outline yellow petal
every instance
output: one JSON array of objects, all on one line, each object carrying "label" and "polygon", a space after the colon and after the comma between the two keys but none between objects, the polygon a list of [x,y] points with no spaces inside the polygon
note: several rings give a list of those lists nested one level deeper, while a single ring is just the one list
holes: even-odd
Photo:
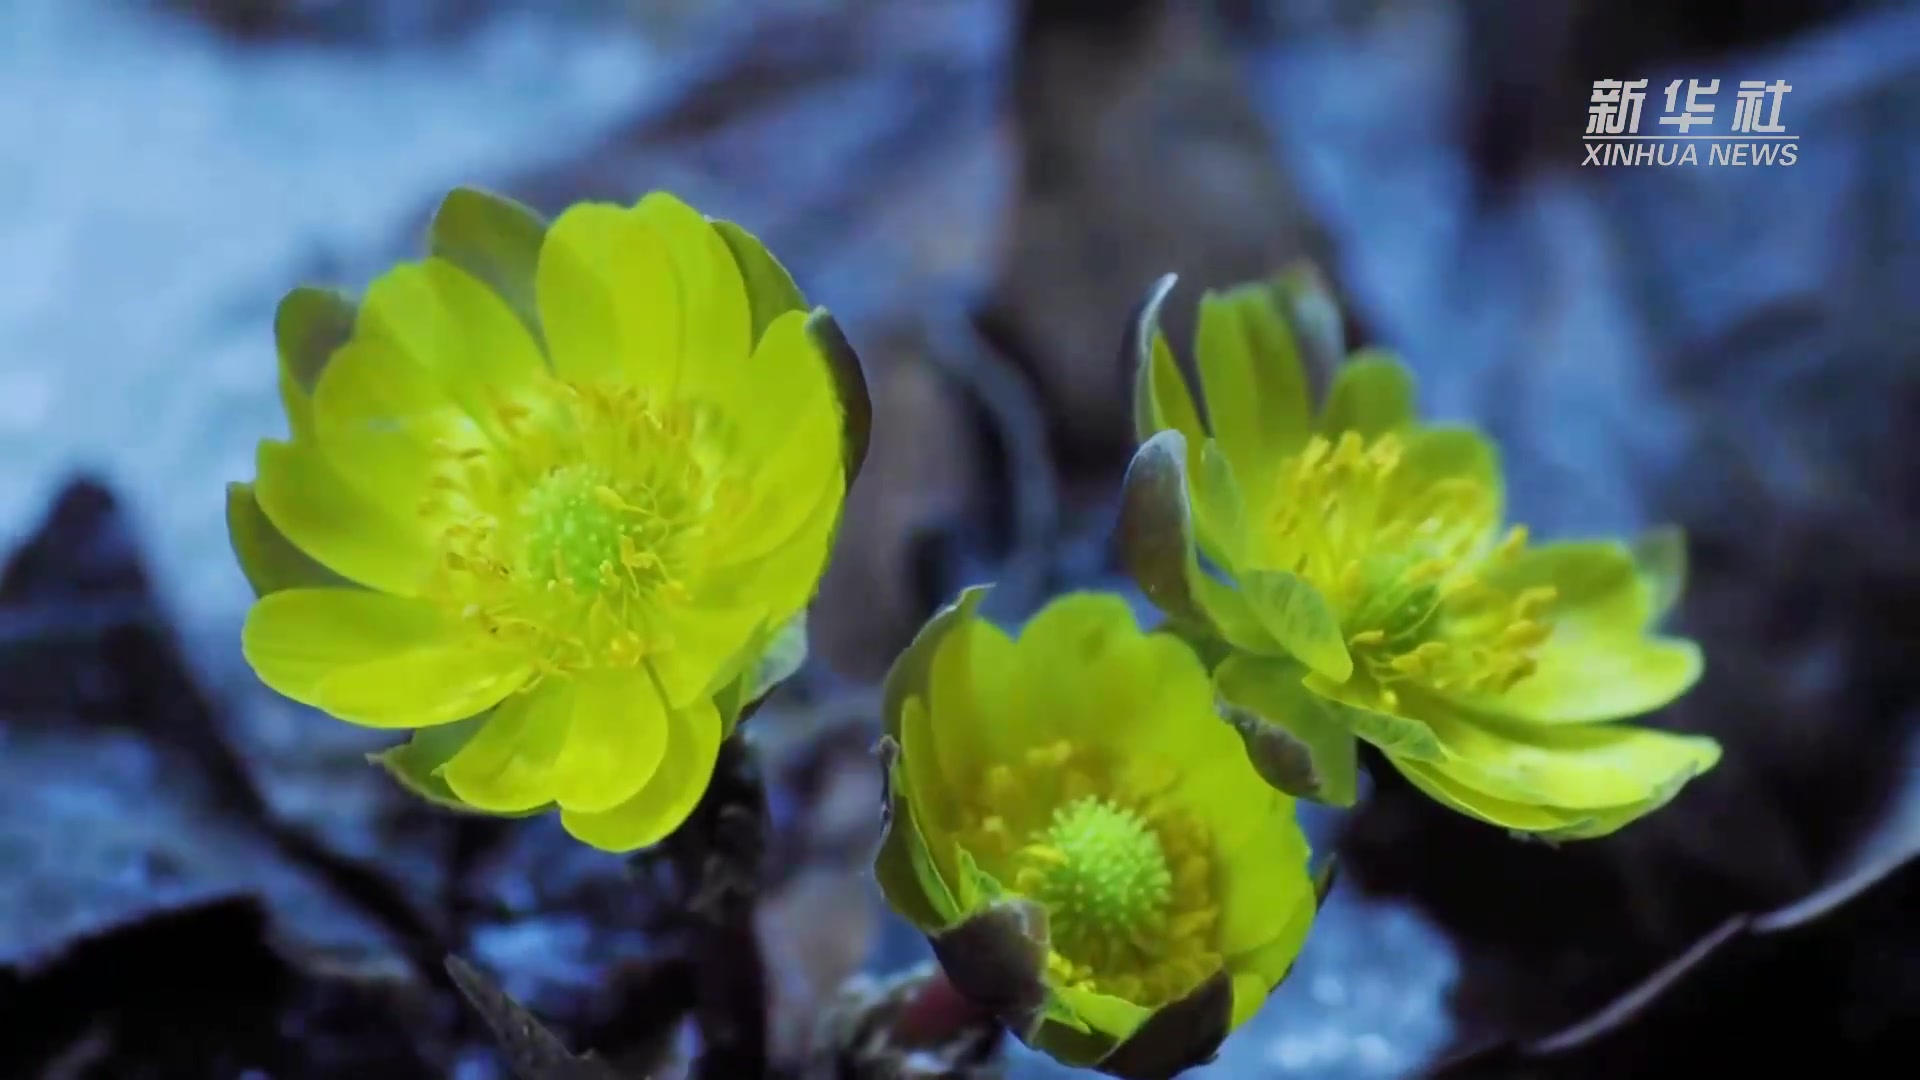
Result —
[{"label": "yellow petal", "polygon": [[313,400],[314,429],[320,447],[329,464],[350,485],[398,516],[420,514],[422,502],[430,492],[428,479],[443,461],[434,452],[437,441],[462,449],[485,444],[476,424],[447,396],[430,373],[415,365],[396,345],[378,339],[357,337],[337,352],[322,375]]},{"label": "yellow petal", "polygon": [[748,365],[748,374],[738,391],[719,403],[732,430],[729,460],[746,485],[746,496],[732,528],[718,537],[711,558],[716,565],[730,565],[760,558],[790,537],[824,496],[844,486],[840,412],[827,359],[806,333],[806,315],[793,311],[773,321]]},{"label": "yellow petal", "polygon": [[1504,800],[1578,810],[1594,810],[1648,801],[1712,767],[1721,754],[1714,740],[1619,724],[1544,727],[1513,723],[1496,726],[1434,708],[1424,714],[1447,752],[1447,759],[1435,767],[1451,779]]},{"label": "yellow petal", "polygon": [[1629,548],[1615,542],[1566,542],[1526,549],[1507,561],[1482,571],[1488,583],[1514,593],[1527,588],[1552,587],[1556,598],[1542,609],[1539,618],[1551,624],[1552,634],[1538,652],[1536,672],[1501,695],[1463,696],[1459,699],[1476,710],[1543,723],[1581,723],[1622,719],[1661,708],[1692,687],[1704,670],[1699,647],[1686,639],[1645,636],[1644,631],[1657,612],[1654,586],[1639,570]]},{"label": "yellow petal", "polygon": [[1267,490],[1282,458],[1298,449],[1309,433],[1310,413],[1306,377],[1293,336],[1280,307],[1281,298],[1271,283],[1259,282],[1201,297],[1196,353],[1211,430],[1235,471],[1253,490]]},{"label": "yellow petal", "polygon": [[810,603],[825,571],[843,507],[841,491],[830,491],[819,497],[812,512],[781,544],[757,559],[746,563],[706,567],[707,575],[697,591],[725,598],[729,605],[755,600],[769,612],[768,621],[775,624],[785,623]]},{"label": "yellow petal", "polygon": [[1015,722],[1009,683],[1016,657],[1013,641],[997,627],[981,619],[970,619],[953,628],[942,640],[934,658],[929,679],[929,708],[932,732],[945,781],[965,792],[993,763],[1008,761],[1018,752],[1015,740],[1008,738],[1008,725]]},{"label": "yellow petal", "polygon": [[435,382],[451,400],[458,402],[473,418],[486,422],[500,403],[546,378],[547,367],[529,330],[505,300],[453,262],[437,257],[397,266],[371,283],[363,300],[356,326],[356,340],[381,340]]},{"label": "yellow petal", "polygon": [[1309,937],[1312,925],[1317,916],[1318,903],[1310,879],[1301,891],[1287,900],[1291,907],[1277,906],[1269,916],[1269,925],[1279,922],[1281,912],[1291,911],[1267,941],[1248,951],[1227,956],[1228,967],[1238,973],[1252,974],[1261,981],[1263,998],[1286,977]]},{"label": "yellow petal", "polygon": [[764,606],[726,606],[707,604],[697,597],[690,603],[661,609],[657,625],[663,640],[659,651],[649,655],[648,661],[665,694],[670,707],[681,708],[710,697],[736,675],[748,658],[744,653],[768,618]]},{"label": "yellow petal", "polygon": [[1143,709],[1130,708],[1118,716],[1106,713],[1093,695],[1106,695],[1102,677],[1124,672],[1142,636],[1127,601],[1110,593],[1078,592],[1053,600],[1023,627],[1015,649],[1010,688],[1018,713],[986,721],[1003,726],[1011,748],[1044,745],[1059,739],[1105,743],[1123,738],[1133,721],[1146,715]]},{"label": "yellow petal", "polygon": [[1354,354],[1336,373],[1320,423],[1321,431],[1331,436],[1350,430],[1368,438],[1400,429],[1413,422],[1415,389],[1411,372],[1397,359],[1384,353],[1367,350]]},{"label": "yellow petal", "polygon": [[1118,1041],[1123,1041],[1142,1025],[1152,1013],[1149,1009],[1121,998],[1078,987],[1061,987],[1055,991],[1062,1003],[1068,1007],[1076,1017],[1094,1031],[1113,1036]]},{"label": "yellow petal", "polygon": [[564,681],[548,680],[507,700],[481,722],[481,727],[441,769],[441,777],[460,801],[481,810],[497,813],[515,813],[540,808],[555,800],[559,758],[569,739],[572,706],[570,686]]},{"label": "yellow petal", "polygon": [[[1403,452],[1389,479],[1385,505],[1396,508],[1401,519],[1418,522],[1431,513],[1456,526],[1464,513],[1476,513],[1483,531],[1491,533],[1503,515],[1504,482],[1495,445],[1477,431],[1463,427],[1425,427],[1404,434]],[[1465,510],[1461,501],[1450,501],[1438,507],[1423,501],[1446,497],[1437,485],[1447,481],[1466,481],[1485,495],[1480,504]]]},{"label": "yellow petal", "polygon": [[1593,819],[1593,812],[1575,811],[1501,799],[1476,789],[1449,776],[1442,765],[1390,757],[1390,763],[1418,789],[1434,800],[1458,812],[1488,823],[1517,831],[1535,833],[1553,833],[1576,827]]},{"label": "yellow petal", "polygon": [[368,591],[344,589],[289,589],[264,597],[251,608],[243,632],[243,653],[262,681],[281,694],[349,721],[375,727],[425,727],[485,712],[525,682],[528,672],[524,658],[494,645],[468,625],[427,603]]},{"label": "yellow petal", "polygon": [[554,798],[564,809],[591,812],[610,810],[634,795],[650,780],[665,754],[668,736],[667,709],[651,679],[640,669],[618,669],[591,673],[568,680],[570,726],[556,765]]},{"label": "yellow petal", "polygon": [[1700,649],[1692,640],[1656,637],[1597,642],[1592,644],[1550,643],[1540,651],[1537,672],[1502,695],[1486,701],[1484,707],[1501,714],[1541,723],[1576,724],[1623,719],[1648,713],[1671,703],[1694,685],[1702,674],[1704,662]]},{"label": "yellow petal", "polygon": [[429,576],[436,556],[435,539],[420,515],[398,513],[347,485],[314,449],[266,440],[257,449],[255,495],[266,518],[295,546],[332,571],[368,587],[399,595],[414,595]]},{"label": "yellow petal", "polygon": [[628,851],[655,844],[679,828],[697,805],[711,782],[721,740],[721,718],[710,702],[698,702],[668,714],[668,742],[659,767],[643,788],[627,801],[607,811],[596,813],[562,810],[563,825],[570,834],[588,844],[609,851]]},{"label": "yellow petal", "polygon": [[1252,973],[1239,973],[1232,977],[1232,990],[1233,1008],[1230,1019],[1229,1030],[1236,1030],[1255,1016],[1265,1004],[1272,990],[1261,975]]},{"label": "yellow petal", "polygon": [[682,333],[680,286],[666,242],[628,210],[609,204],[584,202],[565,211],[548,231],[536,271],[536,292],[540,317],[556,373],[565,380],[580,382],[628,381],[665,390],[677,382]]},{"label": "yellow petal", "polygon": [[646,784],[660,764],[668,741],[668,723],[663,704],[644,671],[612,670],[549,680],[501,705],[478,732],[445,766],[442,776],[457,796],[476,808],[503,813],[524,811],[557,801],[565,809],[592,812],[608,810],[628,800]]},{"label": "yellow petal", "polygon": [[670,256],[679,284],[683,330],[677,392],[683,399],[710,402],[738,387],[753,343],[750,305],[740,271],[723,238],[702,215],[670,194],[657,192],[645,196],[634,209],[635,217],[661,238]]},{"label": "yellow petal", "polygon": [[229,483],[226,507],[226,521],[230,543],[240,566],[257,596],[293,587],[350,586],[351,582],[323,566],[296,546],[274,526],[261,509],[250,484]]},{"label": "yellow petal", "polygon": [[961,879],[950,836],[958,823],[958,810],[961,794],[970,789],[952,780],[958,768],[951,770],[941,759],[939,742],[932,731],[932,720],[926,703],[918,698],[909,698],[902,707],[901,770],[905,780],[905,796],[912,810],[942,878],[957,887]]},{"label": "yellow petal", "polygon": [[[1215,891],[1221,914],[1217,940],[1221,953],[1230,957],[1268,945],[1289,924],[1278,921],[1312,898],[1308,845],[1294,818],[1294,802],[1254,777],[1248,782],[1240,773],[1252,773],[1249,765],[1242,770],[1212,773],[1202,782],[1182,785],[1183,801],[1203,792],[1209,799],[1202,805],[1216,842]],[[1237,807],[1239,819],[1227,817]]]},{"label": "yellow petal", "polygon": [[1616,541],[1564,541],[1528,547],[1480,568],[1479,575],[1493,587],[1515,594],[1530,588],[1551,587],[1555,597],[1540,609],[1539,616],[1553,623],[1556,638],[1582,640],[1638,633],[1645,628],[1652,609],[1652,589],[1639,573],[1631,549]]}]

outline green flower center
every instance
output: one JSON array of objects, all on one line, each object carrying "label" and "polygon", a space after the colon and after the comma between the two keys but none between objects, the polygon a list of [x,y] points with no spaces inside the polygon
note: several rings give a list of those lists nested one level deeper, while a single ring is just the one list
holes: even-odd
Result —
[{"label": "green flower center", "polygon": [[661,553],[673,538],[673,523],[660,513],[646,491],[623,493],[612,485],[606,471],[591,465],[560,466],[532,485],[518,503],[524,527],[527,564],[533,577],[550,584],[568,584],[581,591],[619,591],[626,588],[648,589],[664,580],[666,567]]},{"label": "green flower center", "polygon": [[1212,836],[1197,818],[1164,797],[1164,780],[1122,779],[1101,751],[1063,740],[1035,747],[985,768],[963,804],[957,836],[983,871],[1046,908],[1050,934],[1049,977],[1059,985],[1083,987],[1149,1007],[1180,998],[1220,967],[1215,937],[1219,922]]},{"label": "green flower center", "polygon": [[1096,797],[1086,797],[1056,809],[1051,821],[1025,853],[1039,868],[1032,895],[1047,907],[1055,947],[1069,956],[1084,955],[1099,942],[1131,940],[1158,928],[1172,896],[1173,874],[1158,835],[1133,811]]}]

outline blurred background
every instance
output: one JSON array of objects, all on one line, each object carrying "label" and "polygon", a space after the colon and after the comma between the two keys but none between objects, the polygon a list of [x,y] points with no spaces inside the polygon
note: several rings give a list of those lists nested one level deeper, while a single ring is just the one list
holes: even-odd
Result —
[{"label": "blurred background", "polygon": [[[1485,424],[1504,444],[1515,513],[1548,538],[1680,523],[1691,536],[1691,582],[1679,623],[1708,648],[1706,681],[1658,722],[1718,735],[1727,758],[1663,813],[1611,839],[1552,851],[1451,816],[1384,778],[1357,815],[1311,822],[1346,874],[1291,980],[1200,1077],[1609,1076],[1740,1068],[1807,1050],[1846,1076],[1898,1075],[1920,1043],[1920,754],[1920,10],[1911,5],[1781,0],[539,0],[12,0],[0,5],[0,612],[0,1077],[504,1077],[500,1055],[440,969],[445,953],[465,955],[575,1047],[628,1057],[673,1041],[700,974],[622,861],[567,842],[553,821],[458,821],[406,798],[362,757],[383,740],[280,702],[251,679],[235,645],[249,595],[223,533],[223,483],[249,477],[255,440],[280,433],[269,317],[280,294],[301,281],[356,285],[418,250],[429,211],[452,185],[490,186],[545,210],[667,188],[762,235],[862,352],[878,414],[872,451],[813,621],[813,663],[763,711],[778,850],[754,928],[766,963],[773,1059],[795,1076],[842,980],[922,960],[918,938],[877,909],[865,872],[877,829],[872,683],[928,612],[964,583],[995,578],[997,616],[1018,621],[1054,590],[1117,583],[1106,538],[1130,445],[1121,323],[1156,275],[1179,271],[1171,332],[1184,340],[1196,291],[1315,259],[1348,306],[1353,338],[1399,349],[1418,372],[1429,413]],[[1670,78],[1788,80],[1781,120],[1801,138],[1793,167],[1582,167],[1585,106],[1596,78],[1650,79],[1649,118]],[[1015,1051],[1012,1076],[1059,1074]]]}]

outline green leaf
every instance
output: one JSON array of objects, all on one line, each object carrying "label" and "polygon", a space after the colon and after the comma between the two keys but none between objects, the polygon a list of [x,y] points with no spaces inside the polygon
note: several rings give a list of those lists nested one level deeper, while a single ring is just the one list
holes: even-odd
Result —
[{"label": "green leaf", "polygon": [[873,419],[871,398],[859,357],[832,316],[823,308],[816,308],[807,321],[806,331],[828,360],[842,411],[844,467],[847,485],[851,487],[862,469],[870,444]]},{"label": "green leaf", "polygon": [[1315,672],[1337,683],[1346,681],[1352,674],[1352,665],[1337,614],[1316,587],[1294,574],[1278,570],[1243,571],[1238,578],[1256,618],[1281,647]]},{"label": "green leaf", "polygon": [[360,587],[325,567],[292,544],[264,514],[250,484],[230,483],[227,490],[226,519],[230,543],[240,567],[257,596],[295,587]]},{"label": "green leaf", "polygon": [[1651,623],[1665,618],[1677,604],[1684,590],[1688,573],[1688,561],[1684,531],[1677,526],[1668,525],[1650,529],[1637,538],[1632,547],[1633,559],[1653,590]]},{"label": "green leaf", "polygon": [[1320,426],[1322,432],[1332,438],[1350,430],[1369,438],[1405,427],[1415,420],[1415,387],[1411,372],[1396,358],[1376,350],[1364,350],[1355,354],[1336,373]]},{"label": "green leaf", "polygon": [[928,698],[928,682],[934,657],[947,632],[963,621],[976,617],[976,612],[990,590],[990,584],[964,588],[955,600],[935,613],[917,632],[911,643],[896,658],[883,682],[882,719],[885,734],[896,743],[902,742],[901,719],[904,706],[909,697]]},{"label": "green leaf", "polygon": [[1301,682],[1306,672],[1297,664],[1238,655],[1225,660],[1214,677],[1224,717],[1240,733],[1253,766],[1270,785],[1289,794],[1336,806],[1352,806],[1357,796],[1357,746],[1354,731],[1338,722],[1319,696],[1306,689]]},{"label": "green leaf", "polygon": [[430,254],[447,260],[478,280],[503,299],[538,341],[543,341],[535,293],[536,267],[548,224],[540,213],[514,200],[475,188],[461,187],[448,194],[435,213],[429,231]]},{"label": "green leaf", "polygon": [[1443,761],[1447,754],[1432,728],[1418,718],[1377,711],[1345,699],[1343,688],[1312,673],[1300,682],[1316,699],[1320,707],[1331,720],[1390,756],[1425,762]]},{"label": "green leaf", "polygon": [[439,774],[441,768],[459,752],[489,718],[490,713],[451,723],[417,729],[408,741],[389,749],[368,755],[368,760],[381,767],[407,790],[426,801],[450,810],[496,817],[526,817],[546,812],[550,807],[541,807],[513,814],[503,814],[481,811],[461,801]]},{"label": "green leaf", "polygon": [[1153,436],[1139,448],[1129,466],[1123,485],[1117,538],[1125,568],[1153,604],[1171,618],[1255,651],[1269,651],[1276,646],[1238,593],[1207,575],[1200,567],[1187,479],[1185,437],[1177,430],[1165,430]]},{"label": "green leaf", "polygon": [[789,273],[757,238],[739,225],[730,221],[714,220],[710,223],[725,242],[737,265],[748,294],[752,323],[752,340],[757,343],[769,325],[780,315],[792,310],[804,310],[807,306],[802,294]]}]

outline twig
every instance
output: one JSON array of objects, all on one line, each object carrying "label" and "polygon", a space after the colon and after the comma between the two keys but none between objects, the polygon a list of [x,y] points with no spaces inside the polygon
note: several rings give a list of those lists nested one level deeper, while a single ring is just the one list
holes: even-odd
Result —
[{"label": "twig", "polygon": [[747,743],[737,735],[723,743],[711,785],[690,819],[656,851],[637,857],[635,867],[647,872],[664,863],[678,884],[673,924],[684,938],[689,955],[697,958],[694,967],[694,1017],[701,1036],[701,1053],[690,1074],[697,1080],[748,1080],[768,1075],[768,1027],[765,967],[753,921],[770,823],[764,777]]}]

